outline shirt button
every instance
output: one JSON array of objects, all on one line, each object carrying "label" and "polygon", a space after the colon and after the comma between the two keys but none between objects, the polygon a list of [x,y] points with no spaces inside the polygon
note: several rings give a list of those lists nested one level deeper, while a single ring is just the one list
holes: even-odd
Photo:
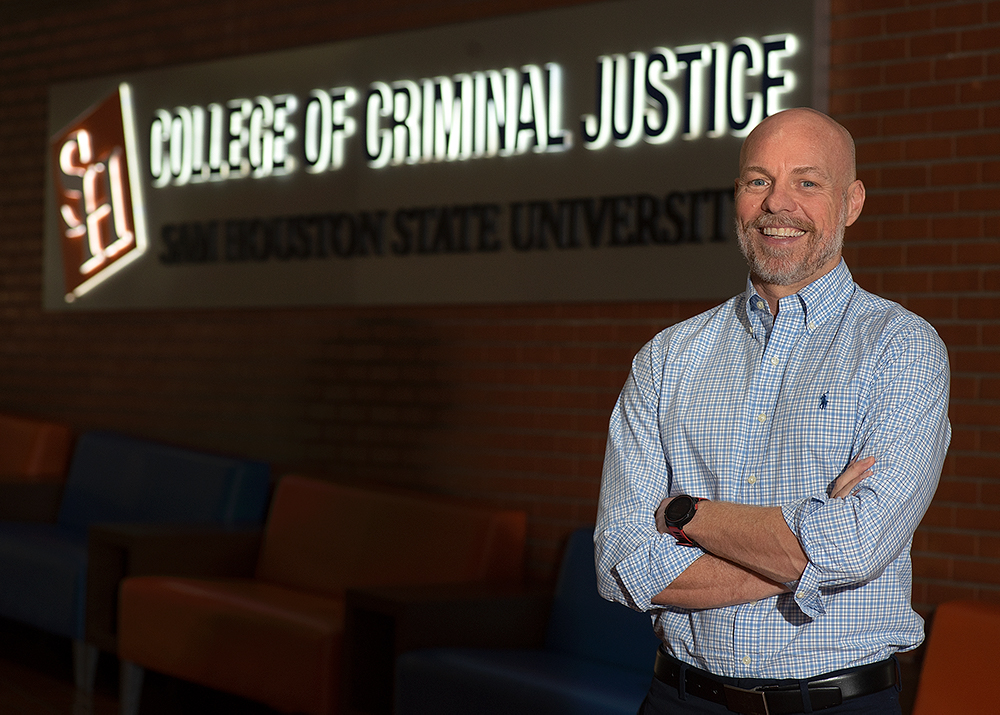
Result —
[{"label": "shirt button", "polygon": [[767,419],[767,415],[763,413],[762,413],[757,416],[757,419],[760,423],[764,423]]},{"label": "shirt button", "polygon": [[743,656],[742,661],[743,665],[748,666],[751,664],[752,660],[749,656]]},{"label": "shirt button", "polygon": [[747,480],[748,483],[752,485],[756,484],[758,478],[754,475],[750,475]]},{"label": "shirt button", "polygon": [[770,363],[774,366],[778,366],[780,362],[778,358],[774,357],[770,358]]},{"label": "shirt button", "polygon": [[810,330],[814,330],[816,329],[816,325],[814,322],[810,322],[808,325],[808,329]]},{"label": "shirt button", "polygon": [[765,306],[764,302],[759,300],[756,304],[756,308],[760,310],[763,310]]}]

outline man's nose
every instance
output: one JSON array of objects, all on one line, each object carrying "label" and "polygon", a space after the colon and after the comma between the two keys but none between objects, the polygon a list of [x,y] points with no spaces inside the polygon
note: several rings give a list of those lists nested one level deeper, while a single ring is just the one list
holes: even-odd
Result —
[{"label": "man's nose", "polygon": [[762,210],[774,214],[785,212],[791,212],[796,206],[794,199],[790,190],[786,187],[778,183],[774,183],[764,198],[762,205]]}]

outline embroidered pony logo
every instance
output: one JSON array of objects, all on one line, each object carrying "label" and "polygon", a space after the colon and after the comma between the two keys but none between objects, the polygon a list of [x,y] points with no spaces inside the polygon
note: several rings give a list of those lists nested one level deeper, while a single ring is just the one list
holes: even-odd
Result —
[{"label": "embroidered pony logo", "polygon": [[828,390],[820,397],[819,406],[820,410],[825,410],[828,405]]}]

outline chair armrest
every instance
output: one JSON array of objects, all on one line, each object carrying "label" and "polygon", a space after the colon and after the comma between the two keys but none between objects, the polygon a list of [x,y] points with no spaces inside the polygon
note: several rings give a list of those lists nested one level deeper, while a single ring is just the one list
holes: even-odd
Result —
[{"label": "chair armrest", "polygon": [[258,529],[235,529],[202,525],[138,524],[93,524],[89,529],[86,610],[86,640],[107,652],[117,652],[117,614],[119,586],[124,577],[153,575],[203,577],[252,577],[255,570],[262,532]]},{"label": "chair armrest", "polygon": [[0,480],[0,521],[26,521],[48,523],[55,523],[61,502],[64,484],[54,482],[24,482]]},{"label": "chair armrest", "polygon": [[407,587],[395,586],[348,590],[346,594],[342,665],[342,706],[347,715],[391,712],[395,658],[403,652],[428,647],[511,647],[534,648],[543,645],[552,596],[549,590],[511,585],[479,584],[456,584]]}]

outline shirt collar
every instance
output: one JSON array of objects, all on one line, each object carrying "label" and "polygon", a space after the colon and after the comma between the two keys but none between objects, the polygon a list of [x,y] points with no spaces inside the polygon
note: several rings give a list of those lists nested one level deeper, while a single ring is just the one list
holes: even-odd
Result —
[{"label": "shirt collar", "polygon": [[[805,326],[811,331],[842,310],[854,286],[853,276],[842,258],[838,265],[828,273],[802,288],[795,296],[789,296],[783,299],[784,302],[796,296],[801,303]],[[745,304],[748,315],[755,310],[770,313],[766,301],[759,296],[748,276],[745,294]]]}]

